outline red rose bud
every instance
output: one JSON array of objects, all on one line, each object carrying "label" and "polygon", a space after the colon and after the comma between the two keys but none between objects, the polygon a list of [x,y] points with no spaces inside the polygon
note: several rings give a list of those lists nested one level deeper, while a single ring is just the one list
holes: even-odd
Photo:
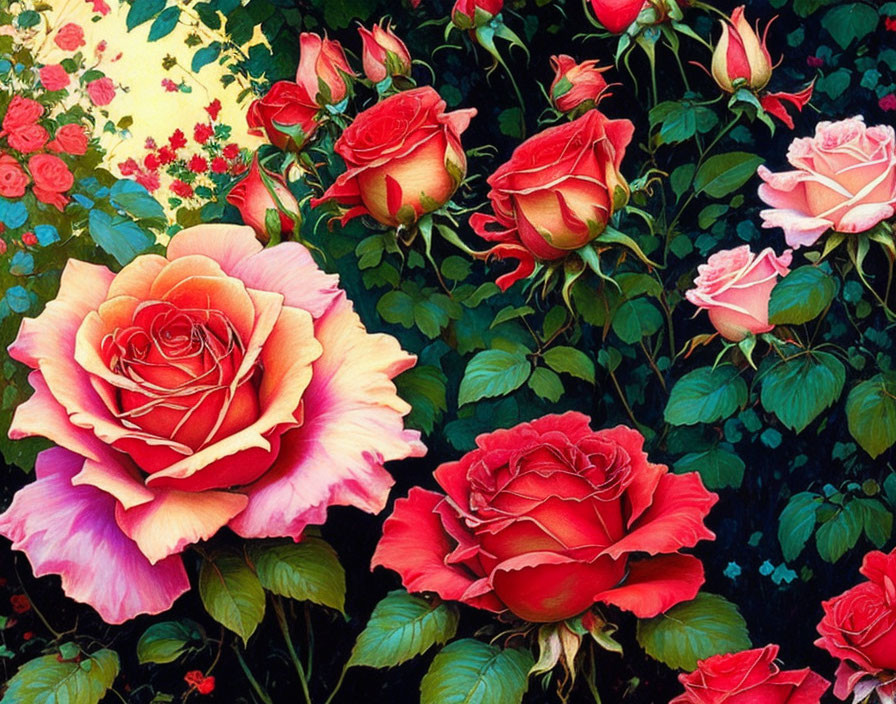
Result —
[{"label": "red rose bud", "polygon": [[[10,596],[10,601],[12,609],[16,614],[22,614],[28,612],[31,608],[30,600],[23,594]],[[28,233],[34,237],[33,233]]]},{"label": "red rose bud", "polygon": [[322,107],[328,104],[337,104],[347,96],[354,73],[350,66],[338,41],[322,38],[317,34],[305,32],[300,34],[300,60],[296,75],[296,82],[303,87],[316,106]]},{"label": "red rose bud", "polygon": [[601,74],[611,67],[598,68],[596,59],[577,63],[568,55],[551,56],[551,64],[555,72],[555,77],[550,88],[551,100],[558,110],[565,112],[584,111],[595,107],[603,97],[608,96],[608,85]]},{"label": "red rose bud", "polygon": [[31,231],[23,233],[22,238],[22,243],[26,246],[34,246],[38,244],[38,240],[35,234]]},{"label": "red rose bud", "polygon": [[[244,222],[254,229],[259,240],[266,243],[272,239],[288,239],[296,231],[300,216],[299,205],[282,176],[268,171],[260,166],[256,153],[246,177],[233,187],[227,197],[227,202],[237,207]],[[271,223],[272,216],[277,218]]]},{"label": "red rose bud", "polygon": [[488,24],[492,18],[500,13],[503,7],[504,0],[457,0],[451,12],[451,17],[453,24],[462,30],[470,30]]},{"label": "red rose bud", "polygon": [[265,135],[272,144],[283,150],[298,151],[302,149],[313,135],[318,126],[315,118],[319,109],[302,84],[285,81],[279,81],[274,84],[263,98],[255,100],[248,109],[247,118],[250,134],[258,136]]},{"label": "red rose bud", "polygon": [[374,25],[371,31],[360,25],[358,29],[363,45],[362,62],[365,75],[371,82],[378,83],[382,81],[388,76],[411,76],[412,62],[410,54],[405,44],[393,32],[388,23],[384,29],[381,25]]},{"label": "red rose bud", "polygon": [[591,7],[598,21],[609,31],[614,34],[621,34],[635,21],[641,10],[645,5],[645,0],[590,0]]},{"label": "red rose bud", "polygon": [[334,149],[344,160],[348,168],[320,198],[312,200],[312,208],[330,199],[348,208],[342,217],[342,223],[365,213],[388,226],[410,225],[424,214],[437,210],[448,201],[465,177],[467,164],[460,137],[475,113],[475,109],[445,112],[446,104],[432,87],[422,87],[393,95],[359,114],[336,142]]},{"label": "red rose bud", "polygon": [[767,24],[761,40],[758,34],[758,22],[755,31],[744,18],[744,5],[733,10],[730,20],[722,22],[722,35],[713,52],[711,67],[712,74],[719,87],[725,92],[734,93],[740,86],[758,92],[768,84],[772,74],[772,62],[766,46]]}]

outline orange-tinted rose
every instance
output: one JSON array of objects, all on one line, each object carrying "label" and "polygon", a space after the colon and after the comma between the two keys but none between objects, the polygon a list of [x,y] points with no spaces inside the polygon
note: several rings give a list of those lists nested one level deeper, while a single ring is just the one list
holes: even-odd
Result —
[{"label": "orange-tinted rose", "polygon": [[247,115],[249,133],[258,136],[265,135],[271,143],[281,149],[298,151],[310,140],[318,126],[315,118],[319,109],[303,86],[289,81],[280,81],[273,84],[266,95],[262,99],[257,99],[250,105]]},{"label": "orange-tinted rose", "polygon": [[282,176],[263,169],[259,164],[256,153],[247,176],[233,187],[227,197],[227,202],[238,208],[245,223],[253,228],[261,241],[267,243],[272,235],[267,226],[267,213],[270,209],[276,212],[279,220],[279,236],[286,239],[293,234],[296,224],[295,218],[299,217],[299,205]]},{"label": "orange-tinted rose", "polygon": [[589,109],[595,107],[603,97],[608,96],[608,85],[601,74],[609,69],[609,67],[598,68],[596,59],[577,63],[568,55],[551,56],[551,64],[555,72],[555,76],[550,88],[551,99],[557,109],[566,112]]},{"label": "orange-tinted rose", "polygon": [[347,95],[351,79],[354,74],[338,41],[323,38],[313,33],[305,32],[300,34],[300,59],[296,75],[296,83],[300,84],[318,106],[340,103]]},{"label": "orange-tinted rose", "polygon": [[388,24],[384,27],[380,25],[374,25],[371,31],[362,26],[357,29],[362,38],[363,48],[362,60],[365,76],[375,83],[381,82],[388,76],[411,76],[412,62],[410,54],[404,42],[396,36]]}]

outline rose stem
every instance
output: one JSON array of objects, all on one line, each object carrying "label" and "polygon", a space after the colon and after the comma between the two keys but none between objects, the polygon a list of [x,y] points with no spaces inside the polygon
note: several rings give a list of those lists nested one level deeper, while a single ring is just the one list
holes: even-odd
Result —
[{"label": "rose stem", "polygon": [[290,635],[289,628],[286,618],[281,599],[277,596],[272,596],[272,602],[278,623],[285,640],[288,651],[295,668],[299,676],[306,704],[311,704],[311,699],[307,679],[304,668],[296,652]]}]

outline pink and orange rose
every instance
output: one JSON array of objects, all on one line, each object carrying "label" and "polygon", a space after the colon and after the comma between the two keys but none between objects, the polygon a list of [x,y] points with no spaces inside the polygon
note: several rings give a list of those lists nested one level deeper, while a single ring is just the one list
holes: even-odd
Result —
[{"label": "pink and orange rose", "polygon": [[246,176],[232,188],[227,197],[227,202],[238,208],[245,223],[253,228],[261,242],[266,243],[272,238],[267,223],[267,213],[270,209],[276,212],[279,225],[278,235],[287,240],[296,229],[296,222],[300,211],[298,203],[282,176],[272,173],[261,167],[256,154]]},{"label": "pink and orange rose", "polygon": [[361,25],[358,29],[363,45],[362,62],[366,78],[375,83],[381,82],[388,76],[411,76],[412,61],[409,51],[404,43],[392,30],[389,24],[384,27],[380,24],[374,25],[370,31]]},{"label": "pink and orange rose", "polygon": [[296,76],[296,83],[301,86],[318,107],[341,102],[348,94],[354,73],[347,60],[339,42],[325,38],[313,33],[305,32],[300,34],[300,58]]},{"label": "pink and orange rose", "polygon": [[324,522],[329,505],[351,505],[373,513],[383,509],[392,480],[382,465],[386,461],[425,453],[417,432],[404,429],[402,417],[411,409],[398,397],[390,379],[415,363],[389,335],[368,335],[335,278],[320,271],[305,248],[294,242],[264,250],[249,227],[207,224],[182,231],[171,240],[166,257],[142,254],[116,275],[102,266],[69,260],[57,296],[38,317],[25,319],[9,355],[31,367],[32,397],[17,409],[10,431],[11,438],[41,435],[59,445],[38,457],[36,481],[20,491],[0,520],[0,532],[27,554],[36,575],[58,573],[69,596],[92,605],[110,624],[164,610],[190,586],[179,554],[189,544],[209,538],[225,525],[243,537],[300,536],[306,525]]},{"label": "pink and orange rose", "polygon": [[556,74],[550,87],[550,96],[553,103],[558,110],[571,113],[590,109],[598,105],[601,99],[609,96],[607,83],[601,74],[611,67],[598,67],[596,60],[589,60],[578,63],[571,57],[565,54],[551,57],[551,64]]}]

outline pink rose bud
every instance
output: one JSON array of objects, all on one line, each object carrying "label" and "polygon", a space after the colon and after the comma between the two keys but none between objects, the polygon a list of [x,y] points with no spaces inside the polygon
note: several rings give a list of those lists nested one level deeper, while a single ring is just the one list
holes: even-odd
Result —
[{"label": "pink rose bud", "polygon": [[608,85],[602,75],[609,67],[598,68],[596,59],[577,63],[568,55],[551,56],[551,64],[555,72],[555,77],[550,88],[551,100],[558,110],[565,112],[582,111],[595,107],[603,97],[608,96]]},{"label": "pink rose bud", "polygon": [[410,54],[405,44],[393,32],[389,24],[384,28],[380,25],[374,25],[371,31],[362,26],[358,28],[363,44],[362,60],[365,76],[374,83],[382,82],[387,76],[410,76],[412,65]]},{"label": "pink rose bud", "polygon": [[339,42],[323,38],[316,34],[307,32],[300,35],[300,59],[295,82],[304,87],[309,97],[319,106],[339,103],[347,96],[351,81],[355,75],[347,60]]},{"label": "pink rose bud", "polygon": [[760,212],[764,228],[779,227],[784,228],[787,244],[791,247],[810,246],[828,229],[846,233],[857,233],[867,231],[883,220],[893,217],[896,204],[896,134],[890,125],[865,126],[862,116],[834,122],[822,122],[817,125],[814,137],[797,139],[789,146],[787,159],[796,170],[774,173],[764,166],[759,167],[758,173],[764,182],[759,188],[759,197],[772,208]]},{"label": "pink rose bud", "polygon": [[295,231],[295,218],[299,217],[300,208],[297,201],[291,192],[282,176],[268,171],[259,165],[258,158],[256,153],[246,177],[233,187],[227,197],[227,202],[238,208],[245,223],[254,229],[259,240],[264,243],[268,242],[275,233],[270,232],[267,222],[267,211],[275,211],[279,218],[280,231],[279,236],[285,240]]},{"label": "pink rose bud", "polygon": [[451,17],[453,24],[462,30],[470,30],[483,26],[491,21],[493,17],[500,13],[503,7],[504,0],[457,0],[451,12]]},{"label": "pink rose bud", "polygon": [[756,92],[767,86],[772,74],[772,62],[766,46],[766,36],[768,24],[761,40],[758,35],[758,23],[755,31],[744,18],[744,5],[733,10],[730,20],[722,22],[722,35],[713,53],[711,67],[712,74],[719,87],[725,92],[734,93],[740,86]]},{"label": "pink rose bud", "polygon": [[687,299],[699,308],[706,309],[712,324],[723,337],[734,342],[744,339],[748,333],[757,334],[767,332],[775,327],[768,322],[768,306],[771,293],[777,282],[779,276],[787,276],[792,257],[791,250],[786,250],[778,257],[770,247],[755,255],[747,244],[733,249],[718,251],[710,256],[706,264],[698,265],[698,275],[694,281],[695,288],[686,292]]}]

